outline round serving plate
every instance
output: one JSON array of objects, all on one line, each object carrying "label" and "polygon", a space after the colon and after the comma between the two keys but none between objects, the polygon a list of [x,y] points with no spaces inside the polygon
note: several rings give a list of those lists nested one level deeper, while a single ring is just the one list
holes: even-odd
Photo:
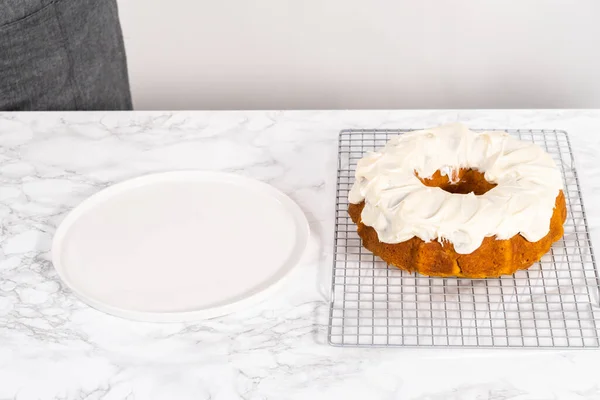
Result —
[{"label": "round serving plate", "polygon": [[200,171],[181,171],[148,175],[111,186],[85,200],[66,217],[55,234],[52,251],[53,263],[61,279],[82,300],[96,309],[128,319],[158,322],[190,321],[223,315],[258,302],[271,292],[300,260],[307,243],[309,232],[308,222],[300,208],[287,196],[268,184],[232,174]]}]

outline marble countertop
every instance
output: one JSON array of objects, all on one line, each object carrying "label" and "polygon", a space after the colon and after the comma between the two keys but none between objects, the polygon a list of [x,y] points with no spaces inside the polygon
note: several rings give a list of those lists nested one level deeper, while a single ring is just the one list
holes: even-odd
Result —
[{"label": "marble countertop", "polygon": [[[455,121],[465,122],[473,128],[542,128],[567,130],[572,142],[594,245],[600,246],[600,169],[600,111],[550,110],[429,111],[158,112],[0,113],[0,399],[328,399],[600,399],[600,351],[415,349],[387,348],[338,348],[327,345],[326,334],[334,207],[337,133],[344,128],[417,128]],[[304,259],[280,291],[262,304],[227,316],[196,323],[156,324],[131,322],[99,313],[80,302],[61,284],[51,264],[49,251],[54,230],[66,213],[85,198],[112,183],[151,172],[185,169],[202,169],[234,172],[266,181],[290,195],[303,208],[311,224],[312,238]]]}]

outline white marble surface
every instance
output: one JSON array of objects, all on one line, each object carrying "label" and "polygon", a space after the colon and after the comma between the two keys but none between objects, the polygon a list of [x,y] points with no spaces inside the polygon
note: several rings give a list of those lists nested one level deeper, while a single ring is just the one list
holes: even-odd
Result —
[{"label": "white marble surface", "polygon": [[[600,247],[600,165],[600,111],[541,111],[355,111],[233,112],[34,113],[0,113],[0,399],[351,399],[600,399],[600,351],[365,349],[329,347],[326,343],[327,301],[333,223],[336,135],[340,129],[357,127],[418,128],[453,121],[467,122],[472,128],[544,128],[568,130],[574,149],[594,244]],[[91,194],[112,183],[146,173],[177,169],[225,170],[261,179],[288,193],[304,209],[310,221],[313,235],[307,254],[281,291],[262,304],[228,316],[191,324],[159,324],[137,323],[108,316],[87,307],[61,286],[48,257],[53,231],[69,209]]]}]

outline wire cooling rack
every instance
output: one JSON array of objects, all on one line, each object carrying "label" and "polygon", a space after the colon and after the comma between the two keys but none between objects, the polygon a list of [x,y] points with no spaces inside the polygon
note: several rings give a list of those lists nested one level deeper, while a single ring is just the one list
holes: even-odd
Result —
[{"label": "wire cooling rack", "polygon": [[523,347],[600,348],[598,325],[600,314],[598,294],[600,282],[591,245],[580,188],[567,132],[554,130],[505,130],[519,139],[531,141],[546,149],[562,171],[568,212],[564,235],[541,260],[529,269],[510,276],[478,280],[428,277],[405,272],[388,265],[363,247],[355,226],[347,213],[349,191],[353,183],[356,163],[367,152],[382,148],[390,138],[411,130],[345,130],[340,133],[336,204],[335,243],[328,336],[329,344],[341,346]]}]

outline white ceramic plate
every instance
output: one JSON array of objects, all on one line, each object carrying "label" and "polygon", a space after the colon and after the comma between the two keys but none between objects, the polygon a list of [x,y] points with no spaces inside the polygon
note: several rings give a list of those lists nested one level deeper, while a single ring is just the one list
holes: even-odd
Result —
[{"label": "white ceramic plate", "polygon": [[309,233],[308,223],[300,208],[287,196],[265,183],[230,174],[196,171],[181,171],[144,176],[112,186],[90,197],[71,212],[57,230],[52,249],[54,265],[64,283],[85,302],[98,310],[130,319],[161,322],[197,320],[226,314],[261,300],[299,261],[306,246]]}]

